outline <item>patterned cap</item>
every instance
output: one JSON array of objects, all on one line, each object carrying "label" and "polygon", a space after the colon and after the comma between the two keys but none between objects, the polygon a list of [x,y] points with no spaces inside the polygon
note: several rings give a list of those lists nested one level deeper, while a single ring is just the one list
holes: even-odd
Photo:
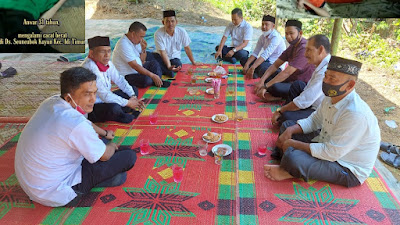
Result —
[{"label": "patterned cap", "polygon": [[165,10],[167,11],[163,11],[163,18],[168,17],[176,16],[176,14],[174,10]]},{"label": "patterned cap", "polygon": [[339,57],[335,56],[332,56],[328,65],[328,70],[331,70],[343,73],[357,77],[362,65],[362,63],[357,61],[352,60]]},{"label": "patterned cap", "polygon": [[275,24],[275,17],[268,15],[264,15],[262,21],[269,21]]},{"label": "patterned cap", "polygon": [[302,29],[302,23],[300,21],[296,20],[288,20],[286,23],[285,27],[294,26],[300,29],[301,31]]},{"label": "patterned cap", "polygon": [[92,49],[99,46],[110,46],[110,42],[109,37],[103,36],[95,36],[95,37],[88,39],[88,40],[89,49]]}]

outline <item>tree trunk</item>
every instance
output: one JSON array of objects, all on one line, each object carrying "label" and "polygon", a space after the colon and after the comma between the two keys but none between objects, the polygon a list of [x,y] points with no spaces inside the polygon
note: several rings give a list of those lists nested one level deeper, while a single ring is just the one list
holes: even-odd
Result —
[{"label": "tree trunk", "polygon": [[338,50],[339,43],[341,35],[341,27],[342,29],[343,19],[341,18],[337,19],[335,19],[334,23],[334,27],[333,27],[331,43],[332,48],[331,54],[335,56]]}]

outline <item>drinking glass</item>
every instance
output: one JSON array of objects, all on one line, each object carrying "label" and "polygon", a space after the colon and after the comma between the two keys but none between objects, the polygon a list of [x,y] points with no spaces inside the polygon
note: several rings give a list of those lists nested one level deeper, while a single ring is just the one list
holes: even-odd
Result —
[{"label": "drinking glass", "polygon": [[140,152],[142,155],[146,155],[149,154],[149,140],[147,139],[141,139],[140,142]]},{"label": "drinking glass", "polygon": [[207,143],[203,141],[199,141],[198,143],[199,149],[199,153],[201,156],[205,156],[207,155],[207,151],[208,143]]},{"label": "drinking glass", "polygon": [[150,124],[154,125],[155,124],[156,124],[158,117],[158,113],[154,113],[156,112],[153,113],[149,116]]},{"label": "drinking glass", "polygon": [[175,164],[172,167],[173,172],[173,176],[174,182],[179,183],[183,180],[183,169],[181,165]]},{"label": "drinking glass", "polygon": [[266,145],[259,145],[258,148],[258,154],[261,155],[266,155],[267,148]]}]

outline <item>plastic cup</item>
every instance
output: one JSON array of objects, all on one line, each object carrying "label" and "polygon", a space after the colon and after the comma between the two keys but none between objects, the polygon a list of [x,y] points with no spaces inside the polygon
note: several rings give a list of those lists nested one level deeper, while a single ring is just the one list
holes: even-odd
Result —
[{"label": "plastic cup", "polygon": [[196,76],[197,75],[192,75],[191,78],[191,83],[194,84],[195,84],[197,79]]},{"label": "plastic cup", "polygon": [[141,139],[140,142],[140,151],[141,155],[145,155],[149,154],[149,148],[150,148],[149,144],[149,140],[147,139]]},{"label": "plastic cup", "polygon": [[236,121],[240,122],[243,121],[243,112],[237,112],[236,117]]},{"label": "plastic cup", "polygon": [[259,146],[258,147],[258,154],[261,155],[266,155],[267,147],[265,145],[261,145]]},{"label": "plastic cup", "polygon": [[199,141],[198,144],[199,148],[199,152],[200,156],[205,156],[207,155],[207,151],[208,143],[207,143],[203,141]]},{"label": "plastic cup", "polygon": [[223,164],[222,163],[223,156],[220,155],[216,152],[214,155],[215,160],[215,164],[219,165]]},{"label": "plastic cup", "polygon": [[154,113],[149,116],[150,124],[154,125],[155,124],[157,123],[158,115],[157,113]]},{"label": "plastic cup", "polygon": [[173,176],[174,182],[179,183],[183,180],[183,170],[182,166],[178,165],[179,164],[174,164],[172,167],[173,172]]}]

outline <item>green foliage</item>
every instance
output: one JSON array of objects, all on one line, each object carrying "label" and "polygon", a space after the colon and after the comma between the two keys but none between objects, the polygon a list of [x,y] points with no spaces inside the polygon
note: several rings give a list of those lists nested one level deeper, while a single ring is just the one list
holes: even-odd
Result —
[{"label": "green foliage", "polygon": [[275,0],[203,0],[210,3],[214,6],[220,9],[229,15],[234,8],[240,8],[243,10],[244,18],[250,21],[257,21],[261,20],[261,19],[264,14],[268,14],[275,15],[276,9]]},{"label": "green foliage", "polygon": [[322,34],[327,36],[331,39],[334,20],[332,19],[322,19],[318,20],[314,19],[300,19],[303,24],[303,32],[307,38],[317,34]]}]

